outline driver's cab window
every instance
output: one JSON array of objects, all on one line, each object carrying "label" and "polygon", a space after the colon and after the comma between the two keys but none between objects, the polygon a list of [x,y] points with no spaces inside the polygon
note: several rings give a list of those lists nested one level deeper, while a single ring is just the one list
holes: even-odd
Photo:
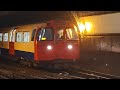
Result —
[{"label": "driver's cab window", "polygon": [[77,31],[73,28],[70,28],[66,29],[66,39],[69,40],[78,40],[79,38]]},{"label": "driver's cab window", "polygon": [[42,41],[49,40],[47,41],[52,40],[53,40],[53,29],[49,28],[45,29],[47,28],[41,28],[38,32],[37,39],[38,41]]},{"label": "driver's cab window", "polygon": [[64,31],[65,30],[61,29],[57,31],[57,40],[63,40],[64,38]]}]

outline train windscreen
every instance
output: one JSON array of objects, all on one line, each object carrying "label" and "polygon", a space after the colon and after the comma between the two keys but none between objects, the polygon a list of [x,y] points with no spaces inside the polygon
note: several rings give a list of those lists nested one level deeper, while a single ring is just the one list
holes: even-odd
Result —
[{"label": "train windscreen", "polygon": [[46,41],[53,40],[53,35],[54,37],[53,30],[54,29],[49,29],[51,28],[47,29],[43,28],[38,31],[37,40],[39,41],[43,41],[48,40]]},{"label": "train windscreen", "polygon": [[67,29],[66,30],[66,39],[69,40],[79,40],[79,38],[77,30],[76,30],[73,28],[69,28]]},{"label": "train windscreen", "polygon": [[[69,28],[65,29],[61,29],[57,30],[57,36],[56,34],[57,40],[66,40],[64,39],[69,40],[79,40],[79,38],[77,30],[76,30],[73,28]],[[66,31],[66,35],[65,33]],[[65,34],[65,35],[64,36],[64,34]]]}]

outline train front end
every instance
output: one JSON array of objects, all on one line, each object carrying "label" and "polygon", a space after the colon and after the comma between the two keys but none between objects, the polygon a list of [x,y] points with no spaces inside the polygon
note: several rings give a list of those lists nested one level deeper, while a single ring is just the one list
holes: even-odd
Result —
[{"label": "train front end", "polygon": [[59,62],[68,62],[75,61],[80,59],[80,42],[78,32],[78,30],[76,26],[72,24],[67,22],[56,21],[52,21],[48,23],[47,24],[45,27],[41,27],[37,32],[36,34],[35,47],[35,60],[40,61]]},{"label": "train front end", "polygon": [[55,35],[56,37],[55,41],[56,45],[56,59],[60,59],[68,61],[69,59],[69,61],[73,60],[76,61],[74,60],[79,60],[80,58],[80,42],[77,28],[76,26],[70,23],[66,23],[65,25],[64,23],[65,27],[60,24],[57,28],[56,26],[56,31]]}]

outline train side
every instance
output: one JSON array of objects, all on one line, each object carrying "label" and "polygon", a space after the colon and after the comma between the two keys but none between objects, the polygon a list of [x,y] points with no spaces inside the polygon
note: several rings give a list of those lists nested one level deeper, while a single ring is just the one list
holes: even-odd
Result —
[{"label": "train side", "polygon": [[[16,30],[16,37],[18,40],[17,39],[15,43],[14,41],[14,44],[15,56],[22,57],[32,60],[34,60],[34,51],[35,53],[34,48],[35,48],[34,43],[34,38],[31,37],[34,37],[33,30],[36,29],[34,28],[38,26],[39,27],[45,23],[41,23],[39,24],[33,24],[21,26]],[[20,37],[21,34],[23,36],[21,37],[25,37],[21,39],[24,39],[22,40],[18,37]]]},{"label": "train side", "polygon": [[9,53],[9,33],[12,28],[13,27],[9,27],[5,28],[0,28],[0,54],[8,55]]},{"label": "train side", "polygon": [[1,28],[0,31],[1,31],[0,34],[2,35],[1,37],[2,41],[1,39],[0,44],[1,48],[0,46],[1,54],[4,55],[13,55],[18,57],[22,57],[32,60],[34,60],[34,38],[32,41],[32,33],[35,28],[40,27],[40,26],[46,24],[44,23],[36,23],[38,24],[33,24],[25,25],[17,26],[5,28]]}]

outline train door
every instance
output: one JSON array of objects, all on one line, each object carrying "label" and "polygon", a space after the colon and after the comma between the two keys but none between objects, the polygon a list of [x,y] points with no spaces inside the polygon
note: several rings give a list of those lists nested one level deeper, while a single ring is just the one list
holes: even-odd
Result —
[{"label": "train door", "polygon": [[3,34],[4,33],[0,32],[0,56],[2,54],[3,42]]},{"label": "train door", "polygon": [[56,31],[56,35],[55,33],[56,37],[55,45],[56,49],[56,59],[65,59],[65,30],[63,29],[57,29]]},{"label": "train door", "polygon": [[42,28],[38,30],[37,33],[36,37],[37,41],[36,39],[37,43],[35,51],[36,54],[37,52],[37,56],[38,58],[36,59],[43,60],[51,60],[55,59],[55,54],[54,39],[54,32],[52,28]]},{"label": "train door", "polygon": [[10,32],[10,36],[9,47],[9,53],[10,55],[14,55],[15,53],[14,47],[15,37],[15,33],[16,29],[12,29]]}]

